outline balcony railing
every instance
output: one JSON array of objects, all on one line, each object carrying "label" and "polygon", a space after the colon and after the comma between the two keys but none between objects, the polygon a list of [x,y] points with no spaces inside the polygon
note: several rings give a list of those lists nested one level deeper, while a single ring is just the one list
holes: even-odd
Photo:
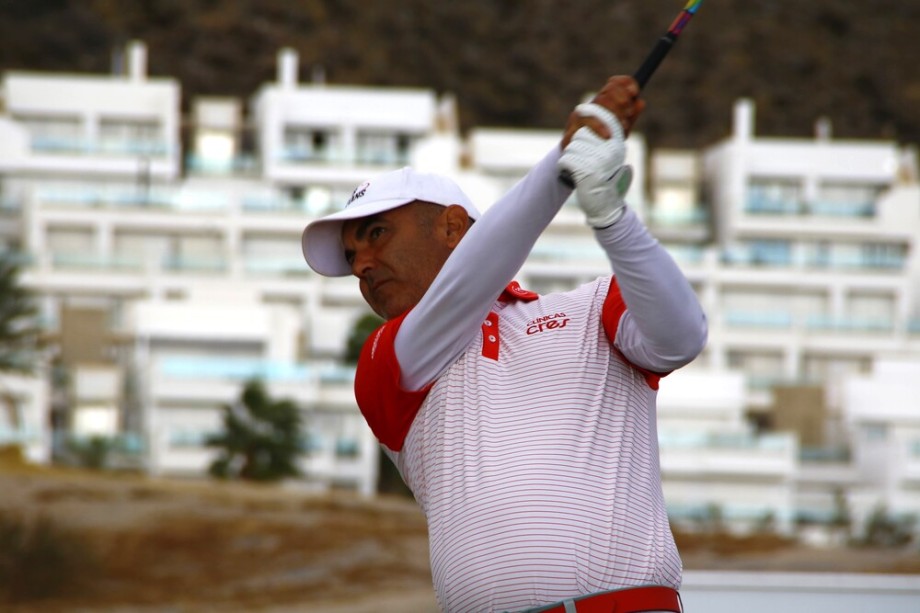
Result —
[{"label": "balcony railing", "polygon": [[659,443],[662,449],[726,450],[757,451],[776,453],[784,453],[794,449],[794,441],[792,436],[788,434],[767,434],[757,435],[745,433],[723,433],[699,431],[700,432],[659,431]]},{"label": "balcony railing", "polygon": [[52,258],[52,266],[57,269],[66,270],[91,270],[113,272],[136,272],[143,269],[143,262],[135,258],[113,255],[106,256],[83,253],[53,253]]},{"label": "balcony railing", "polygon": [[306,363],[275,361],[252,358],[169,357],[161,359],[158,363],[159,373],[165,376],[177,378],[208,379],[243,381],[258,379],[269,382],[274,381],[305,381],[314,379],[322,382],[336,384],[354,381],[354,367],[330,363]]},{"label": "balcony railing", "polygon": [[874,254],[870,255],[842,254],[825,255],[811,254],[796,256],[790,251],[777,250],[773,251],[741,247],[724,250],[721,255],[722,262],[731,266],[755,266],[762,267],[820,269],[839,271],[887,270],[898,271],[904,268],[906,261],[905,256],[894,254]]},{"label": "balcony railing", "polygon": [[325,150],[317,151],[304,148],[288,147],[283,149],[279,158],[280,162],[299,164],[352,164],[378,166],[401,166],[409,163],[409,152],[393,152],[369,150],[360,150],[353,152],[348,152],[340,150]]},{"label": "balcony railing", "polygon": [[0,427],[0,447],[7,445],[24,445],[38,442],[42,439],[40,433],[34,429],[25,427],[21,428]]},{"label": "balcony railing", "polygon": [[875,204],[871,202],[853,201],[853,202],[789,200],[765,197],[761,195],[753,194],[748,197],[744,209],[746,213],[754,215],[791,216],[799,217],[804,216],[856,218],[869,218],[875,216]]},{"label": "balcony railing", "polygon": [[164,157],[169,154],[170,148],[166,142],[134,141],[115,141],[95,142],[78,139],[43,137],[33,137],[31,144],[32,150],[37,153],[41,153],[88,156],[93,155],[112,155],[126,157]]},{"label": "balcony railing", "polygon": [[872,333],[885,333],[893,331],[895,326],[893,318],[837,317],[823,315],[811,315],[806,320],[806,328],[813,331],[851,332]]},{"label": "balcony railing", "polygon": [[725,312],[723,319],[726,326],[737,328],[768,329],[783,329],[800,328],[811,331],[820,331],[871,333],[889,333],[895,329],[896,325],[894,318],[836,317],[829,315],[814,314],[795,318],[792,313],[780,310],[772,311],[754,311],[730,310]]},{"label": "balcony railing", "polygon": [[733,327],[742,327],[776,329],[787,329],[792,327],[794,319],[791,313],[780,311],[726,311],[724,318],[726,325]]},{"label": "balcony railing", "polygon": [[654,225],[673,227],[680,227],[701,225],[707,223],[709,219],[708,212],[702,208],[695,208],[691,210],[681,211],[677,211],[659,210],[653,207],[650,213],[650,221]]},{"label": "balcony railing", "polygon": [[312,274],[311,269],[307,266],[302,257],[245,257],[244,268],[246,274],[254,276],[299,276]]},{"label": "balcony railing", "polygon": [[310,212],[305,202],[293,199],[283,194],[243,194],[236,202],[222,194],[200,190],[176,190],[161,188],[144,189],[138,188],[111,189],[88,187],[57,188],[41,188],[37,193],[37,198],[44,206],[79,209],[152,210],[175,212],[228,211],[237,205],[245,213],[287,213],[304,214]]}]

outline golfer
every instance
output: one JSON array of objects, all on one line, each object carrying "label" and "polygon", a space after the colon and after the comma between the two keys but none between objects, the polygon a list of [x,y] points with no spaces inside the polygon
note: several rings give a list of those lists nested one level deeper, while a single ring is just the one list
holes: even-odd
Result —
[{"label": "golfer", "polygon": [[[327,276],[354,275],[369,306],[386,320],[366,341],[358,365],[355,384],[358,406],[427,516],[433,581],[440,608],[451,613],[500,611],[680,611],[681,562],[670,530],[660,482],[655,403],[660,377],[694,360],[705,344],[707,328],[698,300],[677,266],[623,200],[631,172],[625,164],[625,139],[645,105],[631,76],[611,77],[591,103],[575,108],[559,144],[484,215],[449,179],[404,169],[379,176],[359,186],[343,210],[307,224],[302,237],[303,254],[314,271]],[[537,295],[512,281],[538,238],[571,193],[559,173],[574,180],[577,200],[615,272],[563,293]]]}]

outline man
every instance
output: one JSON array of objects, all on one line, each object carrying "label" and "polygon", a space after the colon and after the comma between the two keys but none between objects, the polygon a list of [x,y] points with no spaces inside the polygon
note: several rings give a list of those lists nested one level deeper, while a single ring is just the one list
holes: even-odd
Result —
[{"label": "man", "polygon": [[[704,348],[706,320],[691,288],[675,264],[622,201],[631,171],[624,164],[626,135],[645,106],[631,77],[612,77],[589,105],[580,105],[571,116],[561,142],[483,216],[455,184],[446,179],[405,169],[378,177],[358,187],[344,210],[308,224],[303,235],[303,254],[313,270],[329,276],[355,274],[366,302],[387,321],[365,343],[356,374],[356,397],[363,414],[411,489],[428,520],[432,573],[439,606],[448,612],[545,611],[679,611],[680,560],[670,531],[660,483],[654,400],[660,377],[689,362]],[[574,179],[579,203],[616,273],[568,292],[539,296],[511,282],[533,245],[570,194],[559,173]]]}]

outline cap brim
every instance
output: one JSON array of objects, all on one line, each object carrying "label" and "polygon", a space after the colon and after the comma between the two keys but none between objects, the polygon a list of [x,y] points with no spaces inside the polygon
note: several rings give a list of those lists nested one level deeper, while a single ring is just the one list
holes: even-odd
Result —
[{"label": "cap brim", "polygon": [[400,198],[376,201],[360,207],[348,208],[307,224],[302,234],[302,250],[305,260],[313,270],[322,275],[332,277],[349,276],[352,272],[351,267],[345,259],[342,237],[342,228],[345,221],[365,217],[396,208],[409,203],[411,199]]}]

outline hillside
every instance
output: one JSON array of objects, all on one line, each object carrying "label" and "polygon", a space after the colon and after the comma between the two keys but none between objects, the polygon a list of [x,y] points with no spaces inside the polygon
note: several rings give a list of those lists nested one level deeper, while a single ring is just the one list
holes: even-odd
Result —
[{"label": "hillside", "polygon": [[[428,0],[303,0],[295,3],[287,0],[155,0],[128,3],[111,0],[0,0],[0,70],[22,69],[109,72],[113,50],[135,37],[148,43],[150,73],[180,79],[186,100],[197,94],[232,95],[248,98],[261,84],[274,78],[276,52],[285,45],[299,50],[304,80],[320,65],[330,83],[419,86],[456,94],[464,126],[559,127],[573,104],[611,73],[632,73],[683,5],[683,0],[573,0],[466,0],[457,3]],[[817,117],[830,117],[836,137],[891,138],[906,144],[920,142],[920,72],[913,67],[920,52],[920,0],[876,0],[872,3],[819,0],[711,0],[705,4],[646,90],[650,108],[639,127],[653,146],[702,146],[725,136],[730,128],[732,102],[745,95],[757,103],[757,130],[764,135],[808,136]]]}]

